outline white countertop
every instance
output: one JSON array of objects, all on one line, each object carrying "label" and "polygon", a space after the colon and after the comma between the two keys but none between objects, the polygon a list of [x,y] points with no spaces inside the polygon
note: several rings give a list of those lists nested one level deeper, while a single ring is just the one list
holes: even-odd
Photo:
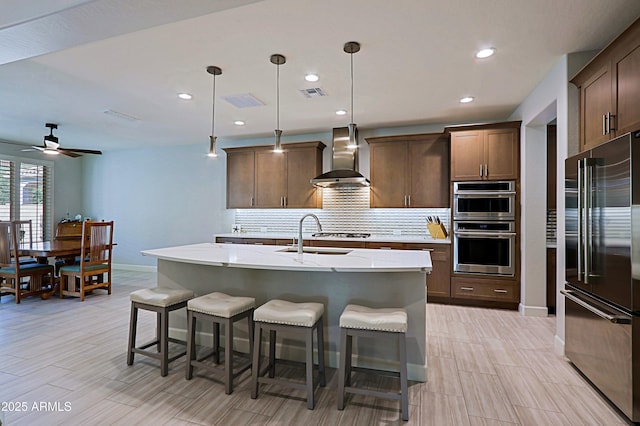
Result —
[{"label": "white countertop", "polygon": [[[378,242],[420,243],[431,244],[451,244],[450,238],[444,239],[434,239],[429,236],[403,235],[372,235],[367,238],[347,238],[325,237],[314,237],[309,233],[303,233],[303,240],[347,241]],[[228,233],[216,234],[215,237],[236,238],[276,239],[287,239],[292,240],[295,235],[287,233],[248,233],[240,232],[238,233]],[[297,232],[294,237],[297,241]]]},{"label": "white countertop", "polygon": [[294,271],[373,272],[425,272],[430,273],[432,268],[431,258],[428,251],[383,250],[369,249],[338,249],[322,248],[322,250],[348,250],[349,254],[316,254],[306,253],[302,254],[282,252],[287,246],[218,244],[212,243],[200,243],[191,245],[145,250],[141,251],[143,255],[155,257],[159,259],[188,263],[239,268]]}]

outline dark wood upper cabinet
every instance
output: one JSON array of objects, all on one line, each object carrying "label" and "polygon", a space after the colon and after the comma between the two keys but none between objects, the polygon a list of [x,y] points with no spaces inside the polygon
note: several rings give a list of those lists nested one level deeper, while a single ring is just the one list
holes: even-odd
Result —
[{"label": "dark wood upper cabinet", "polygon": [[620,135],[640,129],[640,19],[635,22],[588,63],[571,81],[578,87],[580,95],[580,151],[590,149]]},{"label": "dark wood upper cabinet", "polygon": [[322,150],[326,147],[321,141],[283,144],[283,153],[274,153],[271,146],[257,146],[233,148],[226,148],[227,158],[227,208],[316,208],[321,206],[321,199],[318,192],[309,181],[322,173]]},{"label": "dark wood upper cabinet", "polygon": [[227,208],[250,208],[254,206],[255,200],[255,152],[251,150],[231,148],[225,150],[227,154]]},{"label": "dark wood upper cabinet", "polygon": [[370,145],[371,207],[396,208],[410,207],[421,208],[449,207],[449,145],[448,138],[440,133],[369,138],[365,139]]},{"label": "dark wood upper cabinet", "polygon": [[519,171],[519,122],[510,122],[501,127],[501,123],[489,125],[484,128],[477,126],[463,127],[451,129],[451,181],[489,180],[513,180],[518,179]]}]

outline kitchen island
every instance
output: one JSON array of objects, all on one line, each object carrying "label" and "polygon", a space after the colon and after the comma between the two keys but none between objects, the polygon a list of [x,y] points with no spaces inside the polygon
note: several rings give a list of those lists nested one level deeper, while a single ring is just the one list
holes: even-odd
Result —
[{"label": "kitchen island", "polygon": [[[320,248],[305,248],[314,252],[299,254],[289,247],[201,243],[197,244],[141,251],[143,255],[156,257],[158,261],[158,287],[193,289],[197,297],[217,290],[231,295],[255,297],[257,306],[271,299],[279,298],[295,302],[319,302],[325,305],[325,345],[329,366],[337,367],[339,344],[339,317],[346,305],[352,303],[375,307],[401,307],[407,310],[408,318],[407,345],[408,374],[410,380],[426,381],[425,275],[431,272],[432,263],[428,251],[415,251]],[[355,366],[395,369],[390,360],[397,360],[397,348],[387,342],[361,338],[354,344]],[[301,342],[291,342],[284,337],[286,344],[277,348],[284,358],[304,360],[304,348]],[[186,319],[175,314],[170,323],[170,335],[180,338],[186,337]],[[246,330],[239,325],[235,332],[237,348],[247,341]]]}]

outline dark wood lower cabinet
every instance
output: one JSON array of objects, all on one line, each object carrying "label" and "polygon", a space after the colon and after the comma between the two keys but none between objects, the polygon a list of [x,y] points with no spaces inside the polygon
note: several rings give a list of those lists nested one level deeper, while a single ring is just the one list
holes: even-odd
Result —
[{"label": "dark wood lower cabinet", "polygon": [[451,278],[451,294],[452,302],[468,305],[473,305],[495,307],[516,308],[520,300],[520,289],[518,279],[513,278],[509,278],[478,276],[467,275],[463,276],[458,275]]}]

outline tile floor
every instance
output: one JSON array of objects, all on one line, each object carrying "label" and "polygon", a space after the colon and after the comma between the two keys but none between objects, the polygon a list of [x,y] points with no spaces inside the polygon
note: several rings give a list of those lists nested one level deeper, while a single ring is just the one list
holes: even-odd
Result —
[{"label": "tile floor", "polygon": [[[161,378],[157,361],[139,356],[132,367],[125,365],[129,314],[129,292],[141,288],[154,286],[155,274],[143,272],[114,271],[114,289],[111,297],[99,290],[82,302],[72,298],[43,300],[30,297],[17,306],[11,295],[0,298],[0,403],[4,409],[4,425],[91,425],[95,424],[212,425],[378,425],[401,424],[398,402],[349,394],[344,412],[336,409],[336,370],[329,369],[327,387],[318,391],[315,411],[307,411],[303,392],[262,385],[259,399],[250,399],[249,372],[242,374],[232,395],[225,395],[222,384],[199,375],[187,382],[184,377],[184,360],[178,360],[171,365],[169,376]],[[428,381],[424,383],[410,382],[410,421],[404,424],[425,425],[624,425],[625,421],[565,360],[553,353],[555,318],[521,317],[518,312],[427,304]],[[148,312],[141,314],[139,339],[152,338],[155,317]],[[371,387],[386,388],[396,385],[396,379],[359,376],[358,380]],[[281,374],[296,376],[300,370],[283,365]]]}]

